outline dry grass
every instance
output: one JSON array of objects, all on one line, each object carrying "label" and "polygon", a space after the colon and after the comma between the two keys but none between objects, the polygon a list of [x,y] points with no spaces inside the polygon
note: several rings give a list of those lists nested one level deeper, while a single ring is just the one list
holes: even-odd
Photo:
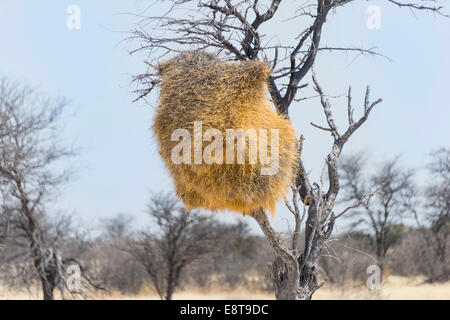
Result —
[{"label": "dry grass", "polygon": [[[258,208],[263,208],[274,213],[277,201],[285,195],[294,178],[298,161],[297,140],[291,122],[275,111],[266,96],[267,79],[271,71],[264,61],[226,62],[211,55],[199,52],[187,52],[160,64],[159,73],[162,79],[160,99],[160,104],[156,111],[153,128],[159,146],[159,150],[175,183],[177,193],[187,207],[215,210],[227,209],[241,213],[249,213]],[[245,161],[238,163],[234,139],[234,156],[228,155],[231,163],[227,163],[227,129],[240,129],[244,132],[250,129],[256,136],[256,153],[249,153],[250,142],[245,141]],[[177,129],[187,129],[191,137],[191,147],[182,154],[190,155],[190,163],[175,164],[172,160],[172,152],[180,142],[172,140],[172,133]],[[206,164],[200,157],[195,164],[194,124],[201,120],[203,136],[208,129],[213,134],[210,141],[200,141],[196,144],[212,158],[212,163]],[[274,175],[261,175],[261,169],[271,167],[270,158],[273,153],[272,133],[270,129],[277,129],[279,136],[279,165]],[[260,153],[260,145],[264,142],[267,146],[267,152]],[[223,145],[222,153],[213,146]],[[259,129],[266,129],[266,134],[261,135]],[[256,164],[251,155],[256,155]]]},{"label": "dry grass", "polygon": [[[384,282],[380,291],[369,291],[363,284],[348,284],[343,289],[326,284],[314,295],[314,300],[343,300],[388,299],[426,300],[431,299],[446,300],[450,300],[450,282],[435,284],[424,284],[422,278],[408,278],[396,276],[389,276]],[[208,290],[206,289],[191,287],[175,293],[174,299],[203,300],[268,300],[274,299],[274,294],[241,288],[231,289],[217,288]],[[149,288],[144,288],[138,295],[126,295],[115,292],[107,294],[99,294],[91,295],[89,299],[122,300],[128,300],[132,299],[141,300],[151,300],[160,298]],[[38,299],[42,296],[35,290],[29,293],[25,291],[13,291],[4,289],[0,291],[0,299]]]},{"label": "dry grass", "polygon": [[434,284],[425,284],[424,279],[420,277],[412,278],[408,278],[390,275],[383,282],[381,290],[374,290],[370,291],[363,285],[348,285],[343,288],[337,288],[329,285],[319,289],[314,298],[318,300],[341,299],[352,300],[357,299],[361,299],[365,300],[370,299],[393,300],[405,299],[408,300],[430,300],[437,299],[450,300],[450,282]]}]

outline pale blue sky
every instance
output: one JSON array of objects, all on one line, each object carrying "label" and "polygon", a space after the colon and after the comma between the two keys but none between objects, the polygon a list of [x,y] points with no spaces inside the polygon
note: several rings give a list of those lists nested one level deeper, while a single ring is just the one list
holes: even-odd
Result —
[{"label": "pale blue sky", "polygon": [[[152,1],[62,0],[25,1],[21,0],[0,0],[0,38],[2,42],[0,53],[0,74],[28,83],[51,95],[62,94],[72,102],[67,109],[72,116],[66,118],[65,133],[68,141],[73,141],[82,149],[76,165],[87,168],[78,173],[78,178],[68,185],[59,203],[60,207],[77,212],[86,223],[95,224],[98,218],[109,217],[121,212],[133,215],[138,222],[145,221],[144,211],[149,191],[171,190],[172,184],[160,159],[150,130],[153,108],[142,103],[133,103],[135,86],[130,83],[131,76],[144,70],[144,56],[128,54],[138,43],[122,42],[139,18],[128,13],[141,13],[146,7],[148,16],[162,14],[162,6],[158,3],[148,8]],[[375,47],[394,61],[371,57],[360,57],[353,62],[354,56],[340,53],[319,55],[316,70],[323,87],[329,94],[336,95],[345,93],[349,84],[353,87],[355,106],[361,106],[365,85],[370,83],[373,98],[383,97],[384,102],[375,109],[368,122],[352,139],[344,151],[370,150],[375,162],[401,154],[403,165],[418,167],[424,165],[428,151],[441,146],[449,146],[450,136],[448,94],[450,87],[449,37],[450,31],[450,20],[421,13],[414,15],[407,10],[400,10],[382,1],[356,1],[329,18],[323,32],[323,44],[330,46],[352,46]],[[306,135],[304,162],[314,178],[319,176],[331,139],[327,134],[311,127],[308,122],[324,123],[321,107],[315,99],[291,106],[291,117],[297,132]],[[366,7],[372,3],[381,6],[381,29],[371,30],[366,27]],[[66,28],[67,7],[74,4],[81,8],[81,30],[70,30]],[[279,20],[274,20],[265,30],[282,38],[289,36],[292,29]],[[344,127],[346,102],[341,99],[334,103],[334,112]],[[274,224],[280,228],[285,225],[286,211],[281,205]],[[293,1],[282,2],[279,13],[292,13]],[[157,104],[157,96],[153,94],[148,98],[153,104]]]}]

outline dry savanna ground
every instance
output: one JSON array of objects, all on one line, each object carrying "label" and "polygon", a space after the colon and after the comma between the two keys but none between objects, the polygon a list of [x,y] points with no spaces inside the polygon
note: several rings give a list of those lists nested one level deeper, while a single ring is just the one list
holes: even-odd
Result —
[{"label": "dry savanna ground", "polygon": [[[352,299],[407,299],[416,300],[429,299],[450,300],[450,282],[435,284],[430,284],[424,283],[422,278],[408,278],[390,275],[384,281],[380,290],[375,290],[369,291],[364,285],[358,284],[348,284],[343,287],[339,287],[329,284],[325,284],[317,292],[313,298],[317,300],[325,300],[332,299],[337,300]],[[212,299],[223,300],[241,299],[256,300],[267,300],[274,299],[274,295],[266,292],[262,292],[243,288],[227,289],[217,287],[208,289],[190,287],[179,291],[174,295],[174,299],[181,299],[204,300]],[[115,292],[104,294],[95,293],[88,296],[87,299],[116,299],[121,300],[134,299],[143,300],[160,299],[149,286],[143,289],[139,294],[133,295],[126,295]],[[0,299],[39,299],[40,295],[37,290],[23,291],[16,291],[3,288],[0,291]]]}]

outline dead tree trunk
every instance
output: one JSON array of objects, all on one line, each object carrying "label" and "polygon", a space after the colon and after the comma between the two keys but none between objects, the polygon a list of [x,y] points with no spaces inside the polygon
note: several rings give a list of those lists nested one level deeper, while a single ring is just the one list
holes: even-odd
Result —
[{"label": "dead tree trunk", "polygon": [[54,300],[54,288],[55,288],[54,284],[49,281],[48,279],[42,278],[41,277],[41,281],[43,293],[43,299],[46,300]]},{"label": "dead tree trunk", "polygon": [[[338,162],[342,149],[348,139],[367,119],[370,112],[375,105],[383,100],[379,99],[369,104],[369,88],[367,88],[364,106],[364,114],[357,122],[353,122],[353,110],[351,104],[351,92],[349,88],[348,99],[348,118],[349,126],[344,134],[340,134],[335,124],[331,111],[331,104],[326,98],[314,75],[313,80],[315,88],[321,98],[321,102],[328,125],[327,129],[312,123],[313,126],[331,133],[334,139],[331,151],[326,158],[329,186],[327,191],[322,190],[322,184],[315,183],[311,185],[300,157],[299,162],[299,169],[296,184],[293,188],[292,206],[286,202],[287,207],[295,217],[295,229],[292,239],[292,245],[289,249],[283,244],[270,224],[265,212],[261,210],[254,212],[252,216],[258,223],[265,235],[274,250],[274,261],[269,267],[275,290],[276,298],[282,300],[309,300],[320,286],[319,281],[319,259],[322,251],[333,230],[335,220],[352,208],[356,208],[369,200],[375,192],[368,195],[358,203],[353,205],[336,215],[333,212],[336,197],[339,191]],[[306,215],[304,249],[299,252],[298,247],[300,229],[305,215]],[[304,204],[304,211],[301,215],[298,202]],[[302,151],[302,140],[300,140],[299,146],[300,156]]]}]

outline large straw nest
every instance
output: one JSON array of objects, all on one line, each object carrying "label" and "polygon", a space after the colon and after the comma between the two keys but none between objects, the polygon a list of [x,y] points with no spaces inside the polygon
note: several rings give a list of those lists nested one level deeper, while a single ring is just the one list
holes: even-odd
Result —
[{"label": "large straw nest", "polygon": [[[175,183],[176,192],[188,208],[203,208],[213,210],[227,209],[247,214],[259,208],[275,212],[276,202],[285,195],[295,176],[298,157],[296,138],[291,122],[275,111],[266,94],[266,83],[271,71],[265,62],[256,60],[243,62],[226,62],[212,55],[200,52],[185,52],[160,64],[158,70],[161,80],[160,104],[156,112],[153,127],[159,146],[159,150]],[[245,164],[225,164],[226,129],[255,129],[257,134],[259,129],[268,129],[267,144],[270,157],[271,145],[271,129],[279,129],[279,169],[272,175],[261,175],[261,168],[271,166],[262,164],[259,156],[257,164],[250,164],[248,148],[245,154]],[[216,129],[223,134],[223,164],[194,163],[194,121],[202,121],[202,130]],[[180,142],[171,140],[172,132],[177,129],[188,129],[192,137],[191,156],[192,164],[175,164],[171,158],[172,149]],[[258,136],[258,150],[263,137]],[[210,141],[204,141],[202,147],[209,145]]]}]

